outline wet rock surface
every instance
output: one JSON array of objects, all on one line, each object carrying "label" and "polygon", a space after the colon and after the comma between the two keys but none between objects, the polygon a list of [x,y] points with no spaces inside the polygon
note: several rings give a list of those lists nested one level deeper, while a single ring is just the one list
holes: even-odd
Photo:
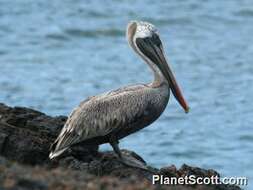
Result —
[{"label": "wet rock surface", "polygon": [[[184,165],[178,170],[174,165],[159,169],[150,167],[146,170],[128,167],[122,164],[114,153],[110,151],[106,152],[98,152],[98,147],[81,145],[74,147],[70,150],[60,159],[52,161],[48,160],[49,148],[51,144],[57,136],[66,121],[67,117],[63,116],[51,117],[33,109],[18,107],[9,107],[0,103],[0,189],[20,189],[24,190],[33,189],[39,190],[54,189],[156,189],[189,190],[193,189],[218,190],[237,190],[241,188],[235,186],[222,184],[218,185],[152,185],[152,174],[158,174],[167,177],[183,177],[191,175],[198,177],[203,177],[220,176],[215,170],[208,170]],[[145,161],[135,153],[128,150],[123,150],[124,155],[131,157],[139,161],[145,165]]]}]

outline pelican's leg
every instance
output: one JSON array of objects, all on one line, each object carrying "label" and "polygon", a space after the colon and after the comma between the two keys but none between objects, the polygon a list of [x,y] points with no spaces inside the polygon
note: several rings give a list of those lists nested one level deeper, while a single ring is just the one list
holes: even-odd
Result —
[{"label": "pelican's leg", "polygon": [[110,144],[112,147],[114,151],[118,156],[121,160],[122,159],[122,155],[118,145],[120,143],[116,140],[114,140],[110,142]]},{"label": "pelican's leg", "polygon": [[145,164],[144,164],[138,160],[134,158],[131,156],[126,156],[122,154],[119,148],[118,144],[119,144],[118,140],[112,140],[111,142],[110,140],[110,145],[111,145],[114,151],[118,156],[121,162],[125,165],[130,167],[137,168],[144,170],[146,170],[150,171]]}]

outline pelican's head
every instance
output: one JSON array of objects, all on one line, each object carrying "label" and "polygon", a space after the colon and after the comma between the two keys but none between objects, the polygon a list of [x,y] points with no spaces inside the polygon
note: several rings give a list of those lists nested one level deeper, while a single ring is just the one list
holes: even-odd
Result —
[{"label": "pelican's head", "polygon": [[189,107],[186,102],[184,98],[173,74],[166,60],[161,40],[157,30],[155,26],[147,22],[137,21],[133,21],[128,24],[127,31],[127,38],[130,45],[141,57],[149,63],[156,65],[159,70],[167,81],[173,94],[185,111],[187,114],[189,110]]}]

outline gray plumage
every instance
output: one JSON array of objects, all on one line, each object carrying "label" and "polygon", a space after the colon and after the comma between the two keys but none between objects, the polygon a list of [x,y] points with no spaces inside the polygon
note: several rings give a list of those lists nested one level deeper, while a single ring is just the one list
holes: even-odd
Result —
[{"label": "gray plumage", "polygon": [[80,103],[78,107],[72,111],[66,123],[52,147],[50,155],[51,159],[58,156],[71,146],[83,142],[89,144],[98,144],[118,142],[118,140],[147,126],[158,118],[164,110],[169,100],[169,89],[170,85],[157,65],[145,57],[144,53],[137,50],[134,39],[137,36],[145,38],[157,32],[153,25],[143,22],[133,22],[128,27],[127,35],[130,44],[137,53],[147,62],[154,72],[155,80],[149,84],[142,84],[125,87],[99,95],[91,97]]}]

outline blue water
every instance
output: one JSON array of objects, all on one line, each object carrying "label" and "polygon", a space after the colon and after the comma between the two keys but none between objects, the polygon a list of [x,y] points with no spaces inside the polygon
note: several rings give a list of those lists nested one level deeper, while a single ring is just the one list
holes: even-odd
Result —
[{"label": "blue water", "polygon": [[[156,25],[159,29],[166,53],[186,98],[191,106],[191,112],[186,115],[173,97],[164,113],[154,124],[140,132],[126,138],[121,143],[121,147],[133,150],[140,154],[147,162],[155,166],[161,166],[173,164],[179,167],[182,163],[215,169],[225,176],[247,176],[249,180],[249,187],[253,187],[252,183],[253,177],[253,113],[252,88],[253,78],[253,1],[249,0],[209,1],[193,0],[177,1],[111,0],[73,1],[61,0],[49,1],[37,0],[7,1],[1,0],[0,5],[0,101],[13,106],[28,106],[42,111],[51,115],[66,115],[82,100],[89,96],[97,94],[129,84],[152,81],[152,75],[148,67],[133,52],[128,46],[125,37],[125,30],[127,23],[131,20],[146,20]],[[101,148],[108,149],[108,145]]]}]

